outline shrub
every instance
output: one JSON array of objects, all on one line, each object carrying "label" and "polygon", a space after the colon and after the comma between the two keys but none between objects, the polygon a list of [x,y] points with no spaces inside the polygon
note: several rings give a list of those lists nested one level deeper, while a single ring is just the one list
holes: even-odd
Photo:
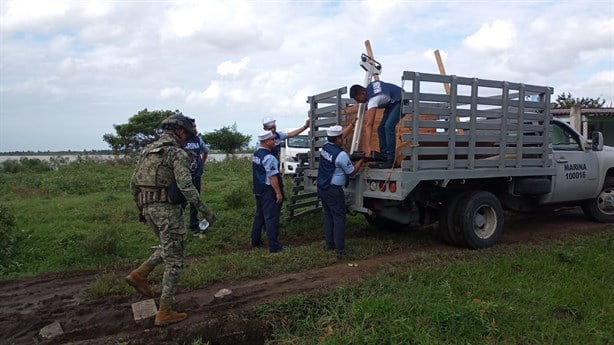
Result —
[{"label": "shrub", "polygon": [[0,205],[0,243],[3,243],[0,247],[0,274],[13,270],[16,264],[12,260],[16,253],[19,234],[15,226],[14,216],[4,207]]},{"label": "shrub", "polygon": [[119,256],[119,252],[121,239],[120,233],[116,227],[109,226],[90,234],[80,241],[82,247],[88,256],[98,257],[111,256]]}]

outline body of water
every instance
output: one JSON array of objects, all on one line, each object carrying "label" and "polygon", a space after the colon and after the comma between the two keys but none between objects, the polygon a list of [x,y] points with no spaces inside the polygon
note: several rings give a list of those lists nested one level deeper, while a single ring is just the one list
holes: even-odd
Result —
[{"label": "body of water", "polygon": [[[117,156],[113,155],[83,155],[76,154],[72,155],[21,155],[17,156],[5,155],[0,155],[0,163],[9,160],[20,160],[21,158],[36,159],[47,161],[51,160],[52,158],[63,159],[70,161],[76,160],[78,157],[85,158],[97,159],[102,160],[113,159]],[[228,156],[225,154],[210,153],[208,156],[207,161],[223,161]],[[241,153],[237,154],[232,155],[238,158],[251,157],[252,153]]]}]

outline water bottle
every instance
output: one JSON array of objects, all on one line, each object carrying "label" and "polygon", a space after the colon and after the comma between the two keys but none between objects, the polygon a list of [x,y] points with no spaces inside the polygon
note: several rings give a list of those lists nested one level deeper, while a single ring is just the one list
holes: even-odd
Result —
[{"label": "water bottle", "polygon": [[199,224],[199,228],[201,231],[205,231],[209,226],[209,223],[205,217]]}]

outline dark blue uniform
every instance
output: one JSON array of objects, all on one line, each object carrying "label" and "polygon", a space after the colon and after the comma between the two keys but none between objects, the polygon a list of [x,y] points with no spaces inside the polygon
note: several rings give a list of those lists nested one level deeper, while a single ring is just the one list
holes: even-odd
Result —
[{"label": "dark blue uniform", "polygon": [[320,155],[317,182],[317,186],[318,194],[322,202],[324,217],[324,235],[327,249],[335,250],[338,253],[345,253],[345,217],[346,213],[345,198],[343,187],[347,178],[346,174],[351,174],[354,168],[347,154],[339,147],[332,143],[328,142],[321,148]]},{"label": "dark blue uniform", "polygon": [[[201,155],[210,152],[206,144],[200,136],[195,136],[193,139],[189,140],[185,143],[184,148],[189,154],[190,160],[190,172],[192,177],[192,181],[199,193],[201,192],[203,169],[204,162]],[[198,215],[198,210],[190,205],[190,221],[189,226],[192,231],[198,231],[198,226],[199,222]]]},{"label": "dark blue uniform", "polygon": [[281,209],[281,203],[277,204],[275,190],[270,186],[269,178],[279,178],[278,162],[270,150],[260,147],[254,154],[252,158],[253,178],[253,190],[256,200],[256,212],[253,221],[251,236],[251,243],[253,247],[261,246],[261,233],[264,226],[268,240],[269,252],[280,252],[283,248],[282,244],[278,241],[279,229],[279,224]]}]

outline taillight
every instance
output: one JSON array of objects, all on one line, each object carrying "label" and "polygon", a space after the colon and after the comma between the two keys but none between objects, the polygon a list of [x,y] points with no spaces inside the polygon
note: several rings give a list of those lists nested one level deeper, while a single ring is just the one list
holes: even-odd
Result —
[{"label": "taillight", "polygon": [[397,185],[396,187],[396,182],[391,181],[390,183],[389,181],[389,187],[388,185],[389,190],[391,193],[395,193],[396,191]]},{"label": "taillight", "polygon": [[382,180],[379,184],[379,190],[383,192],[387,191],[386,190],[386,183],[383,181]]}]

